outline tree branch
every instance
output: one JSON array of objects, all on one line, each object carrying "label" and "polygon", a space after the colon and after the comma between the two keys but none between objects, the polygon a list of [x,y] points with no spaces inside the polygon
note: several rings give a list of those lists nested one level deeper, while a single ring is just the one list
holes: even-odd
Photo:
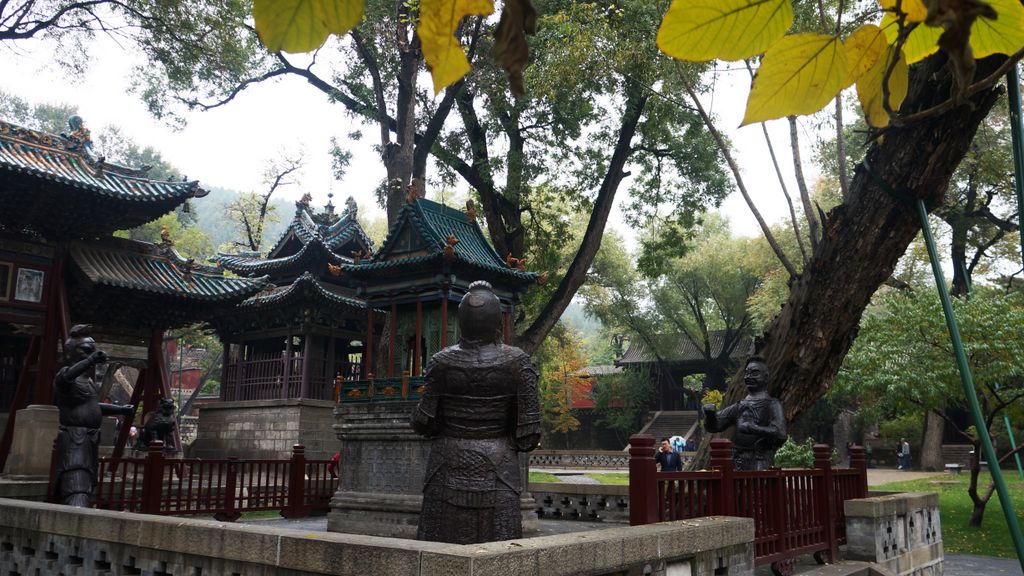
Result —
[{"label": "tree branch", "polygon": [[816,251],[820,238],[820,229],[818,220],[812,205],[803,172],[800,152],[797,121],[795,116],[788,116],[790,131],[792,154],[794,165],[794,172],[804,211],[808,224],[810,241],[812,253]]}]

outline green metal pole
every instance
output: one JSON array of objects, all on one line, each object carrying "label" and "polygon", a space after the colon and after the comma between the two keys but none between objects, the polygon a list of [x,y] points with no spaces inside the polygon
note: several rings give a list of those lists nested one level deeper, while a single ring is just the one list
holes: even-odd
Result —
[{"label": "green metal pole", "polygon": [[[1015,177],[1014,179],[1018,210],[1019,236],[1021,244],[1022,266],[1024,266],[1024,141],[1021,117],[1022,109],[1019,78],[1017,65],[1015,63],[1009,70],[1007,77],[1009,108],[1009,116],[1011,131]],[[1016,443],[1008,416],[1004,414],[1004,420],[1012,447],[1016,450]],[[1024,480],[1024,471],[1019,454],[1015,454],[1015,459],[1018,470],[1018,476]]]},{"label": "green metal pole", "polygon": [[1002,474],[980,407],[973,379],[967,361],[965,353],[935,244],[929,225],[927,212],[923,200],[917,199],[916,206],[928,251],[945,318],[955,352],[956,360],[968,404],[976,429],[981,441],[983,453],[987,461],[1011,535],[1022,570],[1024,572],[1024,540],[1008,489]]}]

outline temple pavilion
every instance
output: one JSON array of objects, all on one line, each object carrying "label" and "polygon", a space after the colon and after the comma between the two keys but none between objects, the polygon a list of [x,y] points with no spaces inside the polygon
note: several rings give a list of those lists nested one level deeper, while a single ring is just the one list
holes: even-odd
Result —
[{"label": "temple pavilion", "polygon": [[[15,435],[17,411],[31,404],[51,405],[53,377],[59,366],[59,350],[70,326],[81,323],[94,324],[93,334],[102,348],[110,352],[112,366],[126,363],[142,370],[131,402],[142,403],[144,413],[156,409],[159,397],[169,395],[162,351],[163,331],[201,321],[222,307],[232,307],[264,289],[261,279],[227,278],[217,270],[179,256],[170,239],[157,244],[114,238],[114,231],[134,227],[157,218],[206,192],[194,181],[165,181],[146,178],[146,169],[134,169],[110,163],[93,153],[89,133],[78,117],[71,118],[69,134],[47,134],[0,121],[0,259],[0,410],[5,420],[0,449],[0,468],[6,463]],[[38,432],[56,436],[55,413],[52,427]]]}]

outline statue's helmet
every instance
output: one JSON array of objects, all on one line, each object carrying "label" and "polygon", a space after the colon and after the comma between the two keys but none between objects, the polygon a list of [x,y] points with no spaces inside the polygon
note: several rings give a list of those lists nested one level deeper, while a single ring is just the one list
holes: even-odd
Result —
[{"label": "statue's helmet", "polygon": [[502,328],[501,304],[491,285],[485,281],[475,281],[470,285],[469,290],[463,298],[458,309],[459,326],[462,338],[470,340],[494,342],[500,341]]},{"label": "statue's helmet", "polygon": [[77,362],[89,356],[95,349],[95,343],[91,335],[91,325],[81,324],[72,327],[69,331],[69,336],[64,345],[64,355],[65,361],[72,362]]}]

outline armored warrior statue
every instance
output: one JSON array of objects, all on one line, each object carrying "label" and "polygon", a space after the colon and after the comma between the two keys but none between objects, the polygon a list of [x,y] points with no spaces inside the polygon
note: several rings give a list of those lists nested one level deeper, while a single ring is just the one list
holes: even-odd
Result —
[{"label": "armored warrior statue", "polygon": [[734,439],[734,466],[736,470],[765,470],[773,464],[775,452],[787,439],[786,424],[781,404],[778,400],[768,395],[767,388],[769,375],[766,363],[760,356],[752,356],[748,358],[744,373],[744,381],[748,389],[748,395],[738,403],[726,407],[719,411],[714,404],[703,405],[705,429],[710,432],[720,432],[735,425],[737,430]]},{"label": "armored warrior statue", "polygon": [[423,396],[411,419],[413,429],[433,439],[425,477],[423,505],[418,528],[417,539],[463,544],[512,539],[522,537],[520,494],[523,488],[518,453],[536,449],[540,436],[540,416],[537,386],[538,373],[529,356],[521,350],[501,343],[502,319],[499,300],[487,282],[473,282],[459,307],[458,314],[461,337],[459,343],[435,354],[427,365]]},{"label": "armored warrior statue", "polygon": [[60,369],[55,377],[55,403],[59,410],[59,428],[57,444],[58,458],[54,487],[56,501],[76,507],[90,507],[97,476],[99,435],[103,416],[132,414],[135,406],[106,404],[98,402],[98,388],[92,378],[93,366],[107,361],[106,353],[96,350],[94,339],[89,336],[90,325],[77,325],[72,328],[64,347],[65,366]]},{"label": "armored warrior statue", "polygon": [[148,450],[149,443],[154,440],[159,440],[163,442],[165,452],[176,452],[176,447],[174,436],[174,432],[176,428],[176,420],[174,414],[175,405],[171,398],[162,398],[159,409],[149,413],[143,418],[144,425],[138,439],[138,443],[135,449],[141,451]]}]

